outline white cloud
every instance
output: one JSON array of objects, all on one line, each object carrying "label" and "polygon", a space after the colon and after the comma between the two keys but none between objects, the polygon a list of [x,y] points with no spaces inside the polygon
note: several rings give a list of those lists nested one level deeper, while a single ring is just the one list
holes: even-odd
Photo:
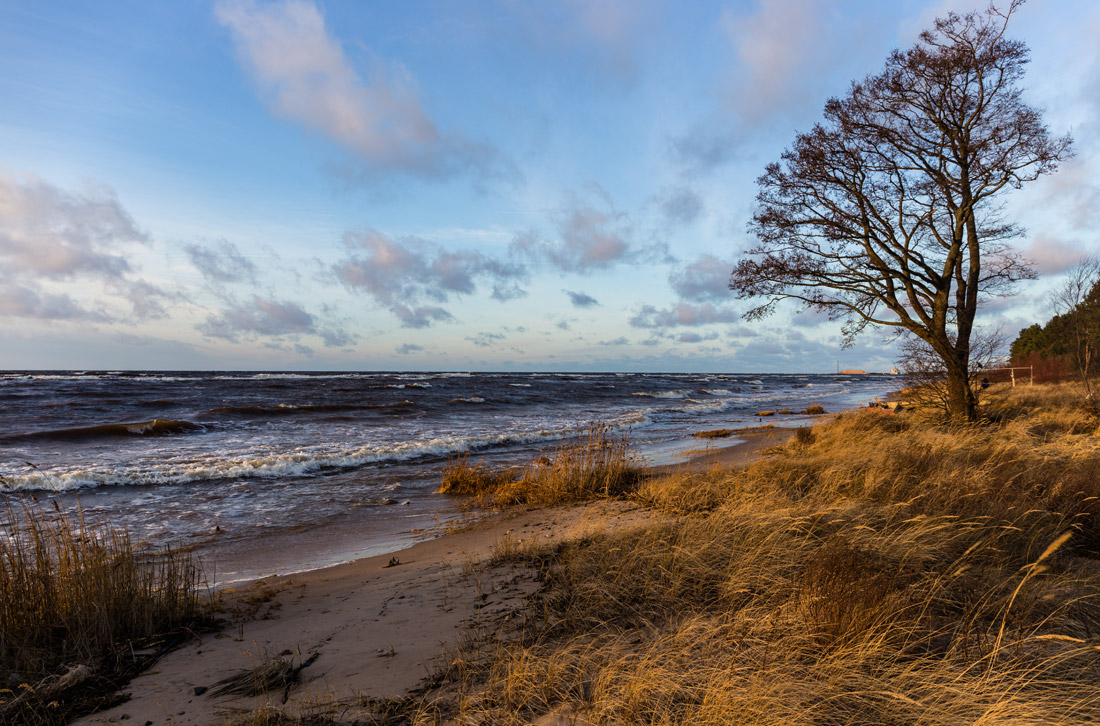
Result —
[{"label": "white cloud", "polygon": [[6,316],[47,320],[85,320],[99,322],[108,322],[111,317],[101,311],[88,310],[82,307],[68,295],[46,293],[28,286],[8,283],[0,285],[0,313]]},{"label": "white cloud", "polygon": [[698,306],[685,303],[679,303],[670,308],[661,310],[651,305],[643,305],[628,321],[632,327],[651,329],[697,326],[718,323],[731,323],[740,320],[740,316],[732,310],[717,307],[709,302]]},{"label": "white cloud", "polygon": [[131,217],[121,206],[114,191],[105,185],[89,185],[80,192],[67,192],[35,177],[21,179],[4,174],[0,179],[0,253],[9,272],[19,271],[50,279],[68,279],[80,274],[89,274],[111,278],[121,277],[132,269],[121,249],[128,244],[148,244],[149,237],[138,228]]},{"label": "white cloud", "polygon": [[362,159],[368,166],[360,176],[370,180],[379,171],[397,171],[423,177],[444,178],[472,168],[485,177],[499,173],[499,153],[489,145],[474,142],[458,134],[441,132],[422,105],[410,73],[397,63],[388,69],[376,59],[368,79],[361,77],[344,52],[341,42],[332,36],[317,5],[301,0],[289,0],[261,6],[247,0],[228,0],[214,8],[217,20],[230,29],[239,54],[258,85],[267,103],[276,114],[329,137]]},{"label": "white cloud", "polygon": [[662,215],[668,223],[684,225],[690,224],[697,220],[704,212],[704,204],[698,193],[689,186],[681,185],[663,190],[656,200]]},{"label": "white cloud", "polygon": [[733,263],[720,260],[716,256],[708,254],[700,257],[696,261],[670,273],[669,278],[670,285],[681,299],[694,302],[713,301],[729,301],[733,297],[728,285]]},{"label": "white cloud", "polygon": [[486,348],[493,347],[496,343],[505,339],[505,336],[501,334],[488,332],[482,332],[472,337],[467,337],[464,339],[471,342],[476,346]]},{"label": "white cloud", "polygon": [[820,104],[825,98],[815,98],[813,93],[808,93],[834,61],[829,46],[837,40],[823,30],[827,27],[826,16],[833,2],[817,0],[761,0],[758,9],[750,14],[739,14],[727,9],[723,13],[721,22],[738,60],[732,81],[729,102],[741,120],[751,126],[755,126],[780,111]]},{"label": "white cloud", "polygon": [[1058,274],[1068,269],[1094,250],[1084,249],[1079,245],[1067,242],[1061,238],[1041,233],[1036,235],[1028,246],[1023,249],[1023,255],[1034,263],[1036,270],[1043,274]]},{"label": "white cloud", "polygon": [[492,27],[498,32],[514,36],[525,51],[546,51],[551,55],[542,62],[562,63],[583,70],[583,79],[589,80],[595,77],[622,82],[632,82],[637,74],[637,54],[645,37],[655,27],[656,3],[645,0],[563,0],[546,3],[517,2],[506,0],[500,4],[507,13],[505,24]]},{"label": "white cloud", "polygon": [[341,282],[351,290],[366,292],[397,316],[404,327],[424,328],[435,322],[454,320],[451,314],[440,306],[422,304],[426,302],[444,303],[454,295],[470,295],[476,291],[478,280],[487,280],[491,286],[491,296],[500,301],[506,301],[526,294],[519,284],[527,278],[527,269],[521,265],[492,259],[479,252],[470,250],[448,251],[435,244],[416,238],[392,239],[373,229],[345,233],[344,243],[350,254],[331,268]]},{"label": "white cloud", "polygon": [[794,127],[817,115],[830,94],[841,92],[841,87],[830,88],[833,74],[843,67],[862,74],[860,62],[880,52],[870,38],[883,30],[863,17],[841,16],[842,7],[834,0],[758,0],[754,9],[743,10],[724,9],[719,22],[734,57],[717,91],[719,102],[709,116],[696,123],[691,130],[672,141],[672,155],[695,171],[707,171],[733,160],[757,136],[774,131],[778,122]]},{"label": "white cloud", "polygon": [[211,245],[186,244],[182,246],[191,263],[207,280],[217,283],[226,283],[250,280],[255,281],[257,265],[242,255],[236,246],[225,240],[220,240]]},{"label": "white cloud", "polygon": [[344,347],[354,342],[357,337],[338,328],[323,327],[316,316],[310,313],[297,303],[277,300],[253,295],[248,304],[234,303],[217,314],[210,314],[205,321],[196,327],[203,335],[213,338],[219,338],[235,343],[245,340],[267,338],[266,345],[280,349],[289,349],[281,344],[286,339],[295,344],[294,351],[311,355],[313,350],[296,343],[301,335],[318,335],[328,347]]},{"label": "white cloud", "polygon": [[598,201],[585,200],[573,195],[556,214],[558,239],[554,241],[547,240],[532,232],[521,234],[514,239],[510,248],[514,253],[526,256],[533,260],[545,262],[564,272],[584,272],[609,268],[618,262],[628,260],[632,254],[629,238],[632,232],[632,224],[628,215],[616,209],[607,192],[597,185],[593,184],[589,187]]},{"label": "white cloud", "polygon": [[[146,318],[164,315],[161,300],[169,296],[159,288],[134,276],[136,272],[128,257],[136,249],[150,245],[151,239],[136,224],[108,185],[89,183],[77,191],[67,191],[34,176],[21,177],[0,173],[0,282],[4,287],[4,307],[11,316],[57,320],[74,319],[107,321],[125,315]],[[80,300],[69,292],[78,289],[93,300]],[[129,309],[125,312],[117,308],[120,301]],[[50,290],[63,283],[67,290]]]}]

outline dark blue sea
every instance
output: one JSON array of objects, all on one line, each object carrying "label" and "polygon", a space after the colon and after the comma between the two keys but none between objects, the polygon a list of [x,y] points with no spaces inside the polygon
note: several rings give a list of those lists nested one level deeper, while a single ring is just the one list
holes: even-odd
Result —
[{"label": "dark blue sea", "polygon": [[[698,430],[755,425],[760,409],[801,409],[816,403],[831,412],[855,407],[898,387],[897,377],[886,375],[666,374],[608,373],[360,373],[8,371],[0,373],[0,490],[13,498],[59,499],[62,505],[127,528],[135,541],[192,546],[205,563],[209,579],[225,583],[277,572],[286,573],[398,549],[455,512],[453,499],[433,493],[448,460],[463,453],[501,465],[527,462],[598,421],[624,433],[645,462],[669,463],[701,443],[690,435]],[[805,425],[805,416],[781,415],[767,420],[779,426]]]}]

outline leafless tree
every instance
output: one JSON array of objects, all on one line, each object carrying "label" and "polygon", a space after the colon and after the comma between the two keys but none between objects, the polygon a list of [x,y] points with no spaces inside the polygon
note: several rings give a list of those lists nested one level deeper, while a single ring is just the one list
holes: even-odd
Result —
[{"label": "leafless tree", "polygon": [[[899,347],[900,357],[898,363],[902,377],[911,391],[907,398],[912,402],[938,409],[946,414],[950,414],[950,397],[947,385],[947,377],[942,358],[923,339],[906,334]],[[976,327],[972,332],[970,349],[971,355],[967,382],[977,405],[981,389],[982,381],[988,377],[988,371],[1002,361],[1007,343],[1006,338],[1000,329],[986,330]]]},{"label": "leafless tree", "polygon": [[1095,395],[1094,377],[1100,352],[1100,301],[1097,294],[1100,290],[1100,259],[1089,256],[1083,258],[1069,270],[1063,282],[1051,292],[1050,301],[1056,316],[1061,316],[1067,325],[1078,376],[1085,390],[1085,405],[1094,414],[1100,414],[1100,402]]},{"label": "leafless tree", "polygon": [[979,302],[989,295],[1005,294],[1015,281],[1035,276],[1028,264],[1006,242],[1022,232],[1002,217],[1001,193],[1049,173],[1072,154],[1070,137],[1052,138],[1037,111],[1022,101],[1019,83],[1029,56],[1025,44],[1005,37],[1006,26],[1023,1],[1014,0],[1006,12],[995,9],[938,19],[913,48],[891,53],[882,72],[854,83],[846,97],[827,101],[823,123],[797,136],[792,147],[758,179],[758,204],[750,229],[759,242],[731,273],[730,286],[740,297],[767,298],[745,315],[751,319],[769,314],[780,300],[792,299],[842,320],[846,344],[869,324],[904,331],[924,342],[942,361],[950,416],[964,421],[976,418],[975,399],[968,382],[972,334]]}]

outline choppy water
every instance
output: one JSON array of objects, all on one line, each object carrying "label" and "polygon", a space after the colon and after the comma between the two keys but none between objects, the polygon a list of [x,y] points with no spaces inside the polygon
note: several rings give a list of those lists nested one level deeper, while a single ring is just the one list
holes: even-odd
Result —
[{"label": "choppy water", "polygon": [[[756,423],[753,413],[763,408],[800,410],[816,402],[831,411],[856,406],[897,386],[892,376],[718,374],[640,374],[101,372],[0,372],[0,486],[14,496],[59,496],[69,507],[78,497],[86,512],[105,515],[144,542],[191,542],[231,580],[271,569],[296,569],[403,545],[410,529],[425,526],[449,510],[450,501],[433,493],[447,458],[466,452],[498,462],[522,462],[598,421],[619,429],[651,460],[669,459],[695,430]],[[798,417],[775,417],[774,423],[795,425]]]}]

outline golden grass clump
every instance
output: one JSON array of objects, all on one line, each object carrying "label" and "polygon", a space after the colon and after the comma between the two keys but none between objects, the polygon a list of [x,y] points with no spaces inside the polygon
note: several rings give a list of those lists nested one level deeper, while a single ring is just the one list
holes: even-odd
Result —
[{"label": "golden grass clump", "polygon": [[724,428],[720,429],[700,431],[693,434],[693,437],[698,438],[708,439],[725,438],[730,436],[734,433],[733,429]]},{"label": "golden grass clump", "polygon": [[814,404],[816,405],[811,405],[802,411],[802,414],[807,415],[821,415],[826,413],[825,409],[822,406]]},{"label": "golden grass clump", "polygon": [[654,477],[638,486],[636,498],[675,515],[622,531],[514,553],[514,560],[536,568],[543,584],[511,636],[464,655],[462,675],[452,686],[458,724],[512,724],[547,722],[693,724],[1074,724],[1100,721],[1100,484],[1100,442],[1058,389],[1006,394],[989,406],[991,424],[949,428],[902,413],[866,410],[833,418],[744,470],[726,469]]},{"label": "golden grass clump", "polygon": [[154,553],[134,548],[126,533],[105,523],[87,521],[82,512],[68,516],[56,502],[52,508],[7,500],[0,516],[0,722],[7,724],[63,724],[72,716],[108,704],[109,694],[147,663],[133,654],[136,649],[165,646],[183,625],[194,627],[205,611],[199,587],[199,574],[189,555],[173,548]]},{"label": "golden grass clump", "polygon": [[632,491],[644,475],[644,469],[634,461],[625,436],[615,436],[608,426],[592,424],[586,434],[566,442],[550,458],[544,457],[516,475],[510,472],[490,472],[460,459],[445,471],[440,493],[473,494],[479,503],[494,506],[521,504],[547,506],[561,503],[620,496]]},{"label": "golden grass clump", "polygon": [[467,453],[452,459],[443,471],[441,484],[436,493],[454,495],[480,495],[491,494],[511,482],[515,477],[515,473],[509,470],[505,471],[493,470],[482,464],[471,464]]}]

